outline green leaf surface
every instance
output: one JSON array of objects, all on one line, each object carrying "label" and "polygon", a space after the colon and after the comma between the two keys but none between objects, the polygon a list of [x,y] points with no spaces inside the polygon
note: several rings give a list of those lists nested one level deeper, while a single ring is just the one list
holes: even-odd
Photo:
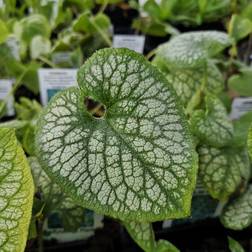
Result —
[{"label": "green leaf surface", "polygon": [[134,241],[146,252],[152,252],[155,246],[155,241],[154,232],[152,228],[152,224],[150,223],[137,222],[133,221],[128,221],[130,222],[123,222],[123,224]]},{"label": "green leaf surface", "polygon": [[0,250],[4,252],[20,252],[24,251],[28,234],[29,224],[31,216],[31,210],[32,206],[34,189],[33,182],[29,167],[22,148],[18,144],[15,135],[14,129],[0,128],[0,182],[0,221],[1,225],[0,234]]},{"label": "green leaf surface", "polygon": [[[179,69],[173,70],[169,73],[166,76],[168,80],[173,86],[178,96],[181,100],[185,106],[191,99],[197,90],[200,88],[204,81],[204,69],[200,69],[195,70],[189,69]],[[224,82],[223,77],[218,68],[213,64],[209,64],[207,71],[207,80],[206,87],[211,93],[216,94],[220,93],[224,87]]]},{"label": "green leaf surface", "polygon": [[[194,188],[197,169],[194,147],[182,109],[177,102],[177,98],[174,92],[163,75],[140,55],[127,49],[103,49],[94,54],[81,68],[78,73],[79,88],[71,88],[58,93],[48,105],[40,119],[37,137],[37,152],[42,165],[50,176],[81,204],[98,212],[121,219],[136,219],[141,222],[148,222],[168,218],[187,216],[190,212],[190,207],[192,192]],[[102,117],[97,118],[100,112]]]},{"label": "green leaf surface", "polygon": [[252,123],[252,112],[248,112],[242,116],[237,120],[233,121],[234,129],[234,136],[232,140],[232,145],[234,146],[241,147],[245,147],[247,143],[247,140],[249,128]]},{"label": "green leaf surface", "polygon": [[30,48],[30,55],[32,59],[36,59],[43,55],[46,55],[50,53],[51,49],[51,41],[47,38],[43,37],[39,35],[34,37],[33,37],[31,41]]},{"label": "green leaf surface", "polygon": [[235,230],[241,230],[249,226],[252,222],[252,187],[250,186],[247,191],[236,199],[231,202],[225,207],[221,216],[221,221],[223,225],[227,228]]},{"label": "green leaf surface", "polygon": [[202,146],[198,149],[199,157],[199,164],[200,176],[205,187],[212,197],[218,199],[222,201],[226,201],[230,195],[234,193],[239,186],[245,182],[246,183],[250,177],[250,165],[246,149],[239,149],[225,148],[219,149],[212,147],[206,146]]},{"label": "green leaf surface", "polygon": [[46,219],[53,213],[57,213],[60,219],[62,220],[64,229],[66,231],[75,231],[79,229],[84,220],[84,208],[77,205],[75,203],[71,198],[65,195],[58,185],[50,180],[50,179],[41,167],[36,157],[29,157],[29,163],[31,167],[33,176],[35,183],[37,191],[41,194],[41,199],[40,206],[43,202],[43,215]]},{"label": "green leaf surface", "polygon": [[205,96],[205,109],[195,110],[192,115],[191,120],[191,128],[193,133],[199,138],[201,142],[216,147],[222,147],[227,145],[232,140],[233,134],[233,126],[228,116],[226,109],[222,103],[217,97],[211,95]]},{"label": "green leaf surface", "polygon": [[180,35],[176,36],[166,43],[158,47],[157,55],[165,60],[171,67],[178,68],[193,68],[204,65],[208,59],[214,56],[231,44],[231,41],[226,33],[221,32],[217,31],[202,31],[198,32],[187,32]]},{"label": "green leaf surface", "polygon": [[233,252],[245,252],[245,251],[242,247],[237,241],[230,237],[228,237],[228,242],[230,251]]},{"label": "green leaf surface", "polygon": [[252,20],[250,20],[239,15],[233,14],[235,15],[232,15],[229,25],[229,32],[230,36],[234,38],[236,42],[237,41],[238,41],[249,35],[252,31]]},{"label": "green leaf surface", "polygon": [[252,160],[252,124],[250,124],[250,127],[248,133],[247,143],[249,155]]},{"label": "green leaf surface", "polygon": [[43,37],[48,38],[50,37],[51,31],[50,25],[48,21],[45,16],[38,14],[34,14],[26,17],[15,23],[14,28],[14,32],[17,37],[25,43],[29,44],[32,40],[34,37],[39,35]]},{"label": "green leaf surface", "polygon": [[179,252],[181,251],[172,244],[169,241],[165,240],[159,240],[156,245],[156,247],[155,252]]},{"label": "green leaf surface", "polygon": [[0,35],[0,43],[1,43],[5,42],[9,34],[9,32],[8,28],[6,24],[3,20],[0,19],[0,32],[1,30]]},{"label": "green leaf surface", "polygon": [[244,68],[246,69],[241,69],[241,72],[238,74],[231,76],[228,80],[228,85],[230,89],[235,91],[241,96],[252,96],[252,87],[251,83],[252,75],[252,68]]}]

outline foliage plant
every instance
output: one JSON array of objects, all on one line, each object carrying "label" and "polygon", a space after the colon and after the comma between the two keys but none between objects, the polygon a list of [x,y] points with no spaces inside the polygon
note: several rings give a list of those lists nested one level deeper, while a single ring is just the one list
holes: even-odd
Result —
[{"label": "foliage plant", "polygon": [[[215,31],[188,32],[181,34],[169,25],[165,23],[165,35],[168,31],[175,36],[157,48],[151,63],[142,56],[127,49],[101,49],[89,57],[95,50],[111,45],[109,32],[110,20],[103,12],[106,5],[117,1],[97,1],[101,6],[100,11],[93,13],[94,1],[59,1],[56,7],[48,1],[24,1],[21,10],[15,10],[15,1],[10,1],[5,7],[5,12],[0,12],[0,34],[1,77],[16,77],[11,95],[23,84],[34,94],[38,94],[37,71],[41,66],[60,67],[80,67],[78,73],[78,86],[59,92],[43,110],[37,101],[22,97],[15,105],[17,119],[0,124],[0,166],[1,174],[0,187],[0,251],[24,251],[30,220],[32,225],[39,224],[40,251],[42,251],[42,236],[43,223],[52,211],[57,211],[64,219],[64,228],[73,230],[80,224],[83,208],[88,208],[118,220],[142,249],[148,252],[175,252],[179,251],[173,244],[164,240],[156,241],[151,222],[189,217],[191,213],[191,202],[196,188],[201,182],[209,195],[223,204],[220,219],[227,229],[240,230],[252,224],[252,190],[250,185],[252,148],[251,112],[232,122],[228,116],[230,99],[226,94],[231,91],[239,95],[251,94],[251,68],[238,61],[238,42],[251,35],[251,5],[236,10],[228,25],[228,33]],[[225,15],[230,1],[223,1],[218,12],[213,12],[214,1],[190,1],[197,12],[196,20],[189,20],[185,1],[173,1],[167,14],[153,1],[147,1],[145,8],[157,24],[163,27],[164,21],[169,20],[195,23],[215,19],[212,15]],[[20,44],[18,55],[13,55],[8,40],[14,37]],[[242,247],[232,238],[228,237],[230,251],[243,251]],[[176,2],[184,2],[183,15],[175,18],[177,11]],[[69,57],[65,62],[55,60],[63,53],[68,53]],[[24,19],[22,14],[29,9],[29,14]],[[167,1],[161,1],[162,7]],[[3,102],[0,107],[4,110]]]}]

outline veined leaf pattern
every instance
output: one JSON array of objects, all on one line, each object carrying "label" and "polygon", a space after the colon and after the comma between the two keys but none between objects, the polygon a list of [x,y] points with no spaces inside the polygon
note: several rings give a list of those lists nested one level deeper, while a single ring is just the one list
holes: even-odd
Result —
[{"label": "veined leaf pattern", "polygon": [[235,191],[242,183],[247,182],[250,176],[250,166],[248,157],[246,149],[239,149],[225,148],[219,149],[204,145],[206,146],[202,146],[198,149],[199,155],[199,166],[200,176],[202,180],[205,187],[212,197],[223,201],[227,200],[231,194],[235,192]]},{"label": "veined leaf pattern", "polygon": [[202,142],[210,145],[216,147],[222,147],[228,144],[232,140],[233,134],[233,126],[228,116],[226,109],[222,103],[217,97],[211,95],[205,96],[205,110],[200,109],[195,111],[192,115],[191,122],[191,127],[193,132]]},{"label": "veined leaf pattern", "polygon": [[230,229],[237,230],[241,230],[249,226],[252,222],[252,186],[250,186],[246,192],[242,195],[236,199],[231,202],[225,207],[221,217],[221,221],[225,227]]},{"label": "veined leaf pattern", "polygon": [[155,246],[155,239],[154,234],[151,223],[146,223],[140,222],[131,221],[127,222],[124,222],[123,224],[134,241],[146,252],[152,252]]},{"label": "veined leaf pattern", "polygon": [[[204,80],[204,69],[200,68],[196,71],[191,69],[182,69],[172,69],[166,76],[168,80],[173,86],[177,94],[184,105],[188,103],[195,93],[201,86]],[[219,70],[213,63],[209,63],[207,70],[207,82],[206,89],[214,94],[218,94],[223,90],[224,86],[224,82],[223,77]]]},{"label": "veined leaf pattern", "polygon": [[21,252],[25,249],[31,215],[31,212],[33,200],[34,189],[32,177],[25,155],[22,149],[18,144],[16,138],[14,129],[1,128],[0,131],[0,202],[0,252]]},{"label": "veined leaf pattern", "polygon": [[221,51],[227,47],[231,45],[231,41],[229,37],[226,33],[217,31],[198,31],[196,32],[187,32],[176,36],[166,43],[165,43],[159,47],[157,52],[157,56],[164,60],[171,66],[175,68],[182,68],[180,69],[189,68],[193,68],[204,65],[208,59],[214,56]]},{"label": "veined leaf pattern", "polygon": [[[146,222],[170,218],[186,216],[190,213],[190,205],[197,169],[196,155],[189,130],[181,108],[177,103],[177,97],[163,75],[140,55],[127,49],[105,49],[99,51],[89,58],[78,73],[79,88],[72,88],[62,91],[54,97],[40,118],[37,139],[37,151],[41,163],[49,175],[61,185],[68,193],[84,206],[104,214],[121,219],[131,219]],[[105,106],[105,115],[101,118],[94,118],[83,103],[87,97],[99,102]]]}]

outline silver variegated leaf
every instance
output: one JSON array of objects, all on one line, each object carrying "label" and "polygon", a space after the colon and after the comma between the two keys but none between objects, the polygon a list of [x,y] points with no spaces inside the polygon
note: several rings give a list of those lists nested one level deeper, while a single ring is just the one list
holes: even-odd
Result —
[{"label": "silver variegated leaf", "polygon": [[[196,70],[192,69],[175,69],[169,72],[166,76],[168,80],[173,86],[177,94],[184,105],[186,105],[191,99],[197,90],[200,88],[204,81],[205,76],[204,69],[200,68]],[[206,89],[214,94],[218,94],[223,90],[224,86],[224,82],[223,77],[219,70],[213,63],[209,63],[207,70],[207,80]]]},{"label": "silver variegated leaf", "polygon": [[127,49],[103,49],[94,54],[81,68],[78,73],[79,88],[72,88],[62,91],[54,97],[41,116],[39,123],[37,138],[37,152],[41,163],[51,178],[59,183],[63,189],[75,198],[80,204],[97,212],[121,219],[131,219],[146,222],[164,219],[186,216],[190,213],[190,204],[197,170],[196,157],[191,137],[182,109],[177,102],[177,97],[164,76],[140,55]]},{"label": "silver variegated leaf", "polygon": [[223,148],[219,149],[204,145],[206,146],[202,146],[198,149],[199,157],[199,166],[200,176],[205,187],[212,197],[218,199],[222,201],[226,201],[232,193],[234,193],[238,187],[242,184],[247,182],[250,176],[250,165],[246,149],[241,149]]},{"label": "silver variegated leaf", "polygon": [[157,56],[164,60],[171,66],[175,68],[182,68],[180,69],[189,68],[194,68],[205,64],[208,59],[214,56],[227,47],[231,45],[231,41],[229,37],[226,33],[217,31],[198,31],[196,32],[187,32],[177,36],[173,38],[168,42],[164,44],[159,47],[157,52]]},{"label": "silver variegated leaf", "polygon": [[237,230],[241,230],[251,225],[252,221],[252,186],[250,186],[244,194],[230,202],[224,209],[224,210],[221,216],[221,221],[225,227],[230,229]]},{"label": "silver variegated leaf", "polygon": [[127,230],[129,234],[136,243],[146,252],[151,252],[154,250],[155,246],[155,238],[151,223],[147,223],[131,221],[127,221],[129,222],[123,222],[123,224]]},{"label": "silver variegated leaf", "polygon": [[34,187],[31,173],[24,152],[18,143],[13,129],[0,128],[0,252],[22,252],[25,248],[27,239],[33,201]]},{"label": "silver variegated leaf", "polygon": [[202,142],[215,147],[222,147],[229,144],[228,143],[232,140],[233,134],[234,129],[231,121],[228,116],[226,109],[222,103],[217,97],[211,95],[205,96],[205,110],[202,109],[194,111],[191,118],[191,125],[192,131],[200,140]]}]

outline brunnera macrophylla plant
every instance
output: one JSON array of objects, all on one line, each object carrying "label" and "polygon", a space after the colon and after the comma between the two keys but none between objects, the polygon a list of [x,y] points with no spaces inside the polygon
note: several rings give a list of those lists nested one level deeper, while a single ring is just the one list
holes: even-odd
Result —
[{"label": "brunnera macrophylla plant", "polygon": [[163,241],[156,244],[150,222],[167,219],[180,218],[190,215],[190,207],[192,194],[195,186],[197,170],[197,157],[186,119],[181,106],[175,93],[163,74],[138,54],[127,49],[104,49],[97,52],[87,60],[78,72],[78,87],[66,89],[55,96],[44,110],[39,120],[36,141],[37,155],[40,163],[50,177],[61,186],[63,190],[80,204],[85,207],[120,220],[124,223],[131,235],[145,251],[160,251],[173,247],[173,251],[177,251],[170,243]]},{"label": "brunnera macrophylla plant", "polygon": [[[158,47],[156,55],[152,63],[155,65],[165,74],[168,81],[175,89],[183,105],[189,121],[191,131],[195,137],[195,141],[199,158],[199,181],[202,181],[204,187],[211,197],[220,201],[225,205],[220,218],[224,226],[231,229],[240,230],[246,227],[252,223],[251,192],[251,187],[248,183],[251,176],[250,161],[248,155],[246,138],[249,126],[251,122],[251,115],[246,115],[236,122],[230,120],[225,106],[221,99],[224,88],[224,80],[214,59],[224,49],[232,45],[232,40],[226,33],[214,31],[202,31],[198,32],[189,32],[176,36],[166,43]],[[251,133],[249,139],[251,139]]]},{"label": "brunnera macrophylla plant", "polygon": [[21,147],[18,143],[13,129],[1,128],[0,131],[0,205],[0,250],[4,252],[17,252],[24,251],[26,244],[30,220],[33,200],[34,188],[32,177],[29,166],[24,153]]}]

